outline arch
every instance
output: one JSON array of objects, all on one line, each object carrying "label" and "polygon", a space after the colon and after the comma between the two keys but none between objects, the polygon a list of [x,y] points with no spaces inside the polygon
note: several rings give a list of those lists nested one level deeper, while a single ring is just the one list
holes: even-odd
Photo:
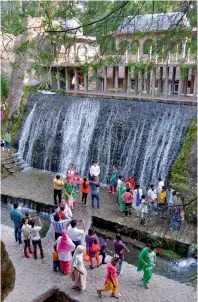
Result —
[{"label": "arch", "polygon": [[152,44],[153,46],[153,40],[152,39],[148,39],[144,41],[143,46],[143,54],[151,54]]},{"label": "arch", "polygon": [[134,42],[133,40],[130,51],[132,55],[134,55],[138,54],[138,50],[140,45],[140,42],[137,40],[135,40]]},{"label": "arch", "polygon": [[87,47],[84,45],[82,44],[78,46],[77,51],[77,60],[80,61],[86,61],[87,59],[87,52],[88,54]]}]

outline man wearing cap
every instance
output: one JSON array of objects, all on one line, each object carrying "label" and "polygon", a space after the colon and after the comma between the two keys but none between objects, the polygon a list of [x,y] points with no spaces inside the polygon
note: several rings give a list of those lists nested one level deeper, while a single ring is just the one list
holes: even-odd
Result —
[{"label": "man wearing cap", "polygon": [[154,242],[147,247],[144,248],[141,252],[139,256],[137,271],[142,271],[142,269],[144,273],[143,278],[143,284],[144,288],[148,289],[148,284],[152,276],[152,270],[155,265],[156,257],[156,253],[155,249],[157,246]]},{"label": "man wearing cap", "polygon": [[[84,236],[85,230],[85,225],[83,220],[78,221],[81,222],[83,226],[83,231],[82,229],[78,229],[76,226],[77,222],[76,220],[72,220],[71,223],[67,224],[69,225],[67,231],[68,231],[68,235],[69,237],[75,245],[76,248],[78,245],[82,245],[82,237]],[[72,253],[72,257],[73,256],[75,249]]]}]

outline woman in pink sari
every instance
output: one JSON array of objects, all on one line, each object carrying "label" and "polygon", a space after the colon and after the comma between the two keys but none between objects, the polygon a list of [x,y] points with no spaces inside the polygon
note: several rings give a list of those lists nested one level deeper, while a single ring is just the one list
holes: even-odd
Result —
[{"label": "woman in pink sari", "polygon": [[74,243],[72,241],[69,237],[66,229],[62,232],[62,236],[59,237],[56,242],[57,242],[57,246],[58,258],[60,261],[60,269],[63,274],[69,274],[70,270],[71,260],[72,260],[72,256],[71,252],[74,251],[75,247]]}]

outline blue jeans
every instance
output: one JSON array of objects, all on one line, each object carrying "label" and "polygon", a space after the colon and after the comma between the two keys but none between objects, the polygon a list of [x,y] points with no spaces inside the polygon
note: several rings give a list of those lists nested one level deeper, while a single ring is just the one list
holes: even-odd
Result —
[{"label": "blue jeans", "polygon": [[57,270],[57,268],[60,269],[60,261],[59,260],[57,261],[53,261],[53,270]]},{"label": "blue jeans", "polygon": [[18,240],[20,245],[22,243],[21,238],[21,231],[22,227],[15,227],[14,233],[16,242],[17,242]]},{"label": "blue jeans", "polygon": [[76,184],[76,192],[79,193],[80,191],[80,184]]},{"label": "blue jeans", "polygon": [[120,273],[122,269],[123,259],[119,259],[118,269]]},{"label": "blue jeans", "polygon": [[10,149],[10,143],[6,141],[5,142],[5,147],[6,149]]},{"label": "blue jeans", "polygon": [[99,192],[96,192],[91,194],[92,208],[94,208],[94,198],[96,198],[97,202],[97,209],[100,209],[100,197]]}]

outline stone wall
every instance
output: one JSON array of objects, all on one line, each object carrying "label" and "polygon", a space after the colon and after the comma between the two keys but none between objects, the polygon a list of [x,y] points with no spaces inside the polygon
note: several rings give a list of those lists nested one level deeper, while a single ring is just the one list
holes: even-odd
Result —
[{"label": "stone wall", "polygon": [[14,288],[15,282],[15,275],[16,277],[15,269],[11,261],[5,248],[5,246],[3,242],[1,240],[1,301],[3,301]]}]

